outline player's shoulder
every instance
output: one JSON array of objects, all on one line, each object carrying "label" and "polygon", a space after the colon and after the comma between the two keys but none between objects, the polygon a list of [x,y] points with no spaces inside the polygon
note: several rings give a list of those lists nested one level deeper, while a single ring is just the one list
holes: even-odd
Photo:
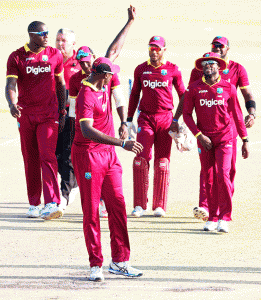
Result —
[{"label": "player's shoulder", "polygon": [[228,68],[233,67],[239,69],[245,69],[243,65],[237,62],[230,60],[229,63]]},{"label": "player's shoulder", "polygon": [[11,52],[9,56],[10,57],[21,56],[25,54],[26,52],[24,46],[23,46],[19,48],[14,51]]},{"label": "player's shoulder", "polygon": [[189,91],[194,89],[201,88],[204,84],[202,80],[202,78],[198,79],[191,83],[186,90]]},{"label": "player's shoulder", "polygon": [[50,54],[54,56],[61,56],[62,58],[62,54],[60,50],[56,48],[49,46],[47,46],[44,51],[45,52]]}]

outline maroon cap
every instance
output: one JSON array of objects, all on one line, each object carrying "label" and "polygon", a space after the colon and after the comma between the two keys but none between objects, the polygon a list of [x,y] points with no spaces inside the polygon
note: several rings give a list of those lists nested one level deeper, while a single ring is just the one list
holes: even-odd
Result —
[{"label": "maroon cap", "polygon": [[202,55],[204,56],[200,58],[195,61],[195,65],[196,69],[200,70],[201,71],[203,70],[203,66],[201,65],[202,61],[214,60],[214,61],[218,62],[220,69],[221,70],[225,70],[227,66],[227,65],[226,61],[221,58],[219,53],[209,52]]},{"label": "maroon cap", "polygon": [[219,43],[223,45],[228,46],[228,39],[226,37],[218,36],[214,38],[211,44],[216,43],[214,42]]},{"label": "maroon cap", "polygon": [[103,57],[98,57],[94,62],[92,66],[92,71],[95,73],[112,73],[110,74],[118,73],[120,72],[120,68],[119,66],[112,63],[109,58]]},{"label": "maroon cap", "polygon": [[165,47],[165,41],[163,37],[159,36],[154,36],[150,39],[149,44],[149,45],[153,45],[151,44],[159,46],[161,48]]},{"label": "maroon cap", "polygon": [[91,52],[90,48],[86,46],[83,46],[79,48],[76,55],[76,59],[79,61],[90,61],[93,54]]}]

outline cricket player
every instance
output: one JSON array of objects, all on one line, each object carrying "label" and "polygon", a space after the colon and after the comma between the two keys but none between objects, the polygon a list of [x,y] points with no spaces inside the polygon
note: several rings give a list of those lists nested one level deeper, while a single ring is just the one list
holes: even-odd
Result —
[{"label": "cricket player", "polygon": [[[252,127],[254,123],[254,119],[256,118],[256,106],[249,83],[248,75],[244,67],[240,64],[233,61],[229,59],[228,53],[230,48],[228,39],[226,37],[218,36],[213,39],[211,46],[211,51],[215,53],[219,53],[222,59],[227,62],[227,68],[220,72],[221,78],[231,83],[237,88],[239,87],[241,91],[244,98],[246,107],[248,114],[245,118],[246,129]],[[200,184],[199,207],[194,207],[193,212],[195,217],[207,220],[209,214],[208,213],[207,197],[206,192],[204,180],[202,174],[200,177]],[[233,149],[233,153],[231,171],[230,175],[232,184],[232,193],[234,193],[234,180],[236,172],[237,141],[238,132],[235,125],[233,125],[234,130]],[[202,78],[203,72],[194,68],[191,73],[189,84],[197,80]]]},{"label": "cricket player", "polygon": [[113,64],[108,58],[100,57],[94,61],[92,68],[92,72],[88,80],[83,80],[83,85],[77,97],[76,104],[76,125],[75,136],[72,148],[72,160],[77,180],[80,190],[83,213],[83,227],[87,249],[88,249],[91,272],[89,279],[93,281],[102,281],[104,278],[102,271],[103,258],[101,250],[100,222],[99,217],[99,204],[101,195],[105,202],[108,213],[108,218],[111,240],[112,261],[109,267],[109,272],[130,277],[138,277],[142,275],[142,272],[129,266],[130,247],[127,229],[127,218],[125,204],[122,187],[122,168],[115,152],[115,146],[119,146],[128,151],[131,151],[137,154],[141,152],[143,148],[141,144],[135,141],[125,141],[114,137],[114,130],[111,105],[109,98],[107,86],[114,73],[119,73],[119,66]]},{"label": "cricket player", "polygon": [[[21,142],[21,148],[24,161],[28,197],[30,206],[26,216],[34,218],[41,216],[44,219],[52,219],[61,217],[63,213],[58,206],[60,203],[60,197],[57,176],[58,167],[55,154],[58,132],[58,125],[61,131],[63,127],[66,113],[65,106],[65,83],[63,73],[63,58],[59,50],[48,46],[48,30],[46,25],[39,21],[35,21],[28,25],[29,43],[15,51],[8,57],[7,69],[6,98],[10,108],[11,115],[17,119]],[[40,200],[42,189],[43,191],[45,207],[41,210],[41,204]],[[18,89],[18,103],[17,98],[16,85]]]},{"label": "cricket player", "polygon": [[74,48],[76,43],[75,38],[75,33],[70,29],[66,28],[62,28],[57,32],[56,39],[56,48],[60,50],[63,56],[64,74],[65,81],[66,85],[66,108],[67,114],[65,118],[65,125],[63,130],[58,134],[58,138],[56,150],[56,154],[58,165],[58,171],[61,177],[61,187],[60,185],[61,202],[60,206],[64,211],[68,204],[73,202],[79,190],[75,176],[71,160],[71,142],[70,137],[71,127],[73,126],[72,121],[68,115],[69,111],[69,101],[68,97],[69,91],[69,81],[72,75],[78,73],[81,69],[81,68],[76,57],[76,52]]},{"label": "cricket player", "polygon": [[[188,127],[198,140],[198,151],[201,164],[201,168],[204,178],[206,189],[209,212],[209,216],[208,220],[204,226],[204,231],[209,231],[228,232],[228,222],[231,221],[233,189],[230,176],[231,164],[233,153],[234,123],[243,142],[242,151],[243,158],[247,158],[249,154],[247,133],[242,113],[237,96],[236,87],[220,77],[219,72],[227,69],[227,63],[220,56],[219,54],[210,52],[203,55],[203,57],[196,60],[196,68],[204,72],[204,76],[190,85],[185,94],[183,114],[183,118]],[[197,116],[197,123],[196,125],[192,115],[194,108]],[[233,116],[231,119],[231,112]]]},{"label": "cricket player", "polygon": [[[134,195],[134,208],[132,215],[136,217],[142,217],[146,211],[148,199],[147,199],[149,171],[149,163],[152,157],[152,147],[154,143],[154,175],[153,198],[153,208],[155,217],[161,217],[165,216],[167,205],[168,190],[170,177],[170,171],[169,167],[172,139],[168,133],[170,129],[173,132],[178,130],[178,120],[182,113],[183,103],[185,88],[182,79],[181,71],[177,65],[165,60],[164,55],[166,50],[166,46],[164,38],[160,36],[154,36],[150,39],[148,47],[150,59],[137,67],[134,73],[134,81],[129,102],[127,122],[130,130],[129,136],[132,136],[133,121],[133,117],[138,105],[141,91],[142,91],[142,97],[138,108],[140,112],[138,119],[137,141],[143,145],[143,151],[134,158],[133,165]],[[173,104],[172,87],[175,87],[180,101],[173,119]]]}]

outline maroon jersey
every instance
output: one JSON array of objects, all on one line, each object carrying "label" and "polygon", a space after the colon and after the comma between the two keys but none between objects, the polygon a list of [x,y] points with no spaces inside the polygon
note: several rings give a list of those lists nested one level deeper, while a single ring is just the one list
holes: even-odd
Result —
[{"label": "maroon jersey", "polygon": [[150,60],[140,65],[135,69],[134,76],[134,82],[129,102],[128,117],[133,117],[134,114],[139,102],[140,93],[142,90],[142,96],[139,107],[139,110],[146,113],[156,113],[171,110],[174,108],[173,103],[172,86],[174,85],[179,97],[180,97],[184,94],[185,90],[180,70],[177,65],[171,63],[167,61],[158,67],[151,66]]},{"label": "maroon jersey", "polygon": [[[249,86],[249,82],[247,73],[244,67],[238,63],[235,62],[230,60],[226,70],[224,70],[219,72],[221,76],[221,78],[229,82],[238,88],[243,89]],[[200,71],[195,68],[194,68],[191,73],[190,82],[189,80],[189,85],[195,81],[202,78],[204,74],[203,75],[203,71]]]},{"label": "maroon jersey", "polygon": [[23,113],[30,112],[36,113],[50,110],[51,111],[58,110],[58,104],[55,86],[55,76],[60,76],[63,71],[63,59],[62,55],[58,49],[50,47],[46,47],[41,51],[37,53],[32,52],[27,44],[15,51],[9,56],[7,64],[7,77],[13,77],[17,78],[18,94],[18,105],[23,108]]},{"label": "maroon jersey", "polygon": [[82,80],[86,78],[86,75],[84,71],[82,70],[78,72],[77,73],[72,75],[69,82],[69,97],[74,98],[76,98],[80,90],[81,86],[81,84]]},{"label": "maroon jersey", "polygon": [[[183,118],[185,122],[194,135],[200,132],[209,137],[213,141],[220,142],[229,140],[233,138],[233,123],[229,113],[232,113],[237,129],[241,138],[246,137],[247,133],[243,118],[243,115],[238,100],[235,86],[228,82],[219,78],[219,81],[215,84],[211,86],[206,83],[204,76],[203,79],[198,80],[189,86],[185,94],[183,113]],[[192,114],[194,107],[197,118],[197,126],[193,119]]]},{"label": "maroon jersey", "polygon": [[70,79],[74,74],[79,72],[81,70],[81,66],[80,65],[76,59],[76,52],[74,49],[73,55],[65,62],[64,63],[64,77],[66,84],[66,89],[69,90],[69,83]]},{"label": "maroon jersey", "polygon": [[107,150],[113,150],[115,146],[103,144],[98,143],[83,137],[80,126],[80,122],[89,119],[93,120],[93,127],[107,135],[115,137],[110,101],[108,94],[108,89],[106,85],[102,91],[97,90],[94,86],[85,80],[83,80],[81,88],[76,100],[76,119],[74,144],[78,146],[84,146],[84,151],[95,152]]}]

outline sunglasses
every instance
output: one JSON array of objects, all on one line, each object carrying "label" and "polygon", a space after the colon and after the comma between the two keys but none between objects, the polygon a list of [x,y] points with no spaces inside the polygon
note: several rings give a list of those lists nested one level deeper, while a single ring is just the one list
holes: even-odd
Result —
[{"label": "sunglasses", "polygon": [[226,45],[225,45],[218,43],[214,43],[216,44],[212,44],[212,48],[218,48],[222,49],[226,48]]},{"label": "sunglasses", "polygon": [[40,36],[44,36],[44,37],[48,35],[49,31],[42,31],[40,32],[29,32],[35,34],[36,34]]},{"label": "sunglasses", "polygon": [[210,65],[217,64],[217,62],[212,60],[207,60],[209,61],[202,61],[201,64],[203,67],[209,64]]},{"label": "sunglasses", "polygon": [[156,51],[157,53],[161,51],[163,49],[165,48],[163,48],[152,46],[148,46],[149,51]]},{"label": "sunglasses", "polygon": [[78,60],[83,59],[81,58],[87,57],[93,54],[86,52],[85,52],[82,50],[80,50],[77,55],[76,58]]}]

